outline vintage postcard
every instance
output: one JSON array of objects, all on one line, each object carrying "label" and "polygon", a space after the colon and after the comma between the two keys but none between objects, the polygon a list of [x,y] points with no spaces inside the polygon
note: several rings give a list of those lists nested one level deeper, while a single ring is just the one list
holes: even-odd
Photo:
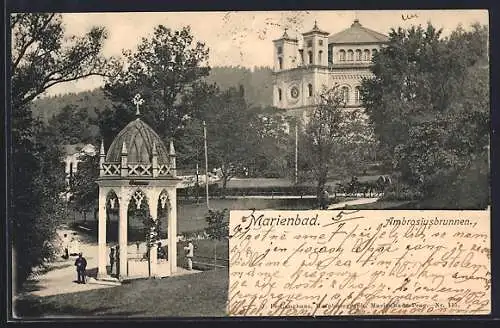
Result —
[{"label": "vintage postcard", "polygon": [[293,317],[489,315],[492,311],[491,292],[490,102],[489,14],[487,10],[307,10],[295,11],[36,13],[10,12],[11,163],[9,233],[11,249],[11,319],[114,317]]}]

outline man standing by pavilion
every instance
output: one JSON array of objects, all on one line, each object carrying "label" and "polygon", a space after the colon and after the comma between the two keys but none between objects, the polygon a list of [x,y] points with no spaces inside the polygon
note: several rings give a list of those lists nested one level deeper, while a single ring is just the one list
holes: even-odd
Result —
[{"label": "man standing by pavilion", "polygon": [[188,242],[188,245],[184,247],[184,249],[186,254],[187,268],[188,270],[192,270],[192,259],[194,255],[194,247],[190,239]]},{"label": "man standing by pavilion", "polygon": [[79,252],[78,257],[75,262],[75,264],[77,272],[77,282],[85,284],[85,275],[87,263],[86,259],[82,256],[82,253],[80,253]]}]

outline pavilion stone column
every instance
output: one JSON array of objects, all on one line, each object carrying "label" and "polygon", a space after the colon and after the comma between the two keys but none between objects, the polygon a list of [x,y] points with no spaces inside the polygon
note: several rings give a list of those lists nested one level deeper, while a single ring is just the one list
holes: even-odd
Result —
[{"label": "pavilion stone column", "polygon": [[177,272],[177,217],[176,194],[176,188],[169,188],[167,192],[169,200],[168,213],[168,258],[170,269],[170,273],[172,274]]},{"label": "pavilion stone column", "polygon": [[107,190],[103,188],[99,188],[98,211],[98,279],[101,279],[107,277],[107,267],[106,269],[107,259],[106,224],[107,223],[106,212],[106,202]]},{"label": "pavilion stone column", "polygon": [[[158,197],[156,190],[151,190],[153,191],[148,192],[148,198],[149,212],[151,216],[154,220],[158,219],[157,213]],[[150,254],[151,256],[149,260],[150,262],[151,272],[151,276],[157,276],[157,262],[158,264],[157,255],[157,245],[152,245],[152,247],[150,250]]]},{"label": "pavilion stone column", "polygon": [[126,190],[122,189],[121,193],[119,211],[119,277],[122,278],[128,276],[128,213],[128,209],[129,201],[128,196]]}]

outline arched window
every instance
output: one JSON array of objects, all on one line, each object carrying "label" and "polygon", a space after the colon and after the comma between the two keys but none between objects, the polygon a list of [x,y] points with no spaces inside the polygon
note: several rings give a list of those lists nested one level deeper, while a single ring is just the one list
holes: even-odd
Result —
[{"label": "arched window", "polygon": [[354,91],[355,91],[354,95],[355,103],[358,104],[361,102],[361,98],[360,87],[358,86],[356,86]]},{"label": "arched window", "polygon": [[318,53],[318,63],[320,66],[322,62],[322,58],[323,52],[321,49]]},{"label": "arched window", "polygon": [[356,61],[361,61],[362,59],[362,53],[360,49],[357,49],[356,52]]},{"label": "arched window", "polygon": [[353,61],[354,59],[354,54],[353,50],[348,50],[347,55],[347,60],[349,61]]},{"label": "arched window", "polygon": [[308,53],[309,64],[313,64],[313,53],[314,52],[310,51]]},{"label": "arched window", "polygon": [[280,89],[278,89],[278,98],[280,102],[282,99],[282,90]]},{"label": "arched window", "polygon": [[376,49],[372,49],[372,59],[378,52],[378,50]]},{"label": "arched window", "polygon": [[313,88],[312,84],[308,84],[308,94],[310,98],[313,94]]},{"label": "arched window", "polygon": [[339,61],[346,61],[346,54],[345,49],[344,51],[343,49],[339,51]]},{"label": "arched window", "polygon": [[370,50],[366,49],[365,48],[364,53],[363,60],[366,61],[370,61],[371,59],[370,54]]},{"label": "arched window", "polygon": [[282,70],[283,68],[283,58],[279,57],[278,60],[279,65],[279,69]]},{"label": "arched window", "polygon": [[349,102],[349,88],[347,86],[343,86],[341,89],[342,98],[345,104],[348,104]]}]

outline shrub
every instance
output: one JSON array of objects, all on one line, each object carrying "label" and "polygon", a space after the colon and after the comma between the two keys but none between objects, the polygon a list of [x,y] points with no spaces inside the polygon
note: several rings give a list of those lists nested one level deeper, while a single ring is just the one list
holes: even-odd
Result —
[{"label": "shrub", "polygon": [[420,191],[415,189],[408,185],[403,183],[398,182],[389,186],[385,192],[381,200],[394,201],[413,201],[422,199],[423,195]]}]

